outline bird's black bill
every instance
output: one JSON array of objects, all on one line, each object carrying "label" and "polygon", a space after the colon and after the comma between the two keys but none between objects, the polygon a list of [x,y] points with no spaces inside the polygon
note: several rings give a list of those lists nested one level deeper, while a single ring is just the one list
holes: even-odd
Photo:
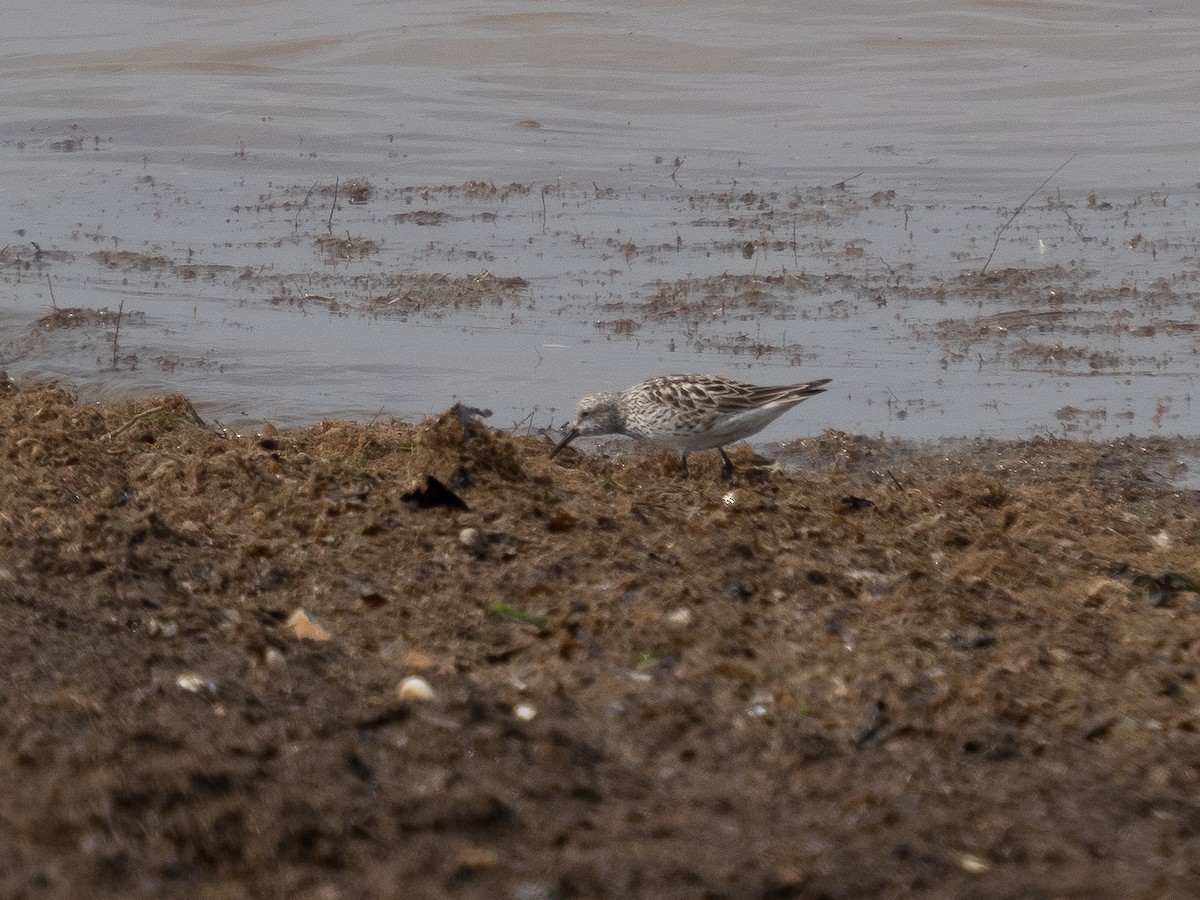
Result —
[{"label": "bird's black bill", "polygon": [[576,438],[580,435],[578,429],[572,428],[558,444],[550,451],[549,458],[552,458]]}]

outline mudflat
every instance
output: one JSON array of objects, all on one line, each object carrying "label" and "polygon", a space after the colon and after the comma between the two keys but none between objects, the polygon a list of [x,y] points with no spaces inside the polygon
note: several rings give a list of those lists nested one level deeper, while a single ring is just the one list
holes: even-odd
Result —
[{"label": "mudflat", "polygon": [[238,436],[203,425],[182,396],[88,405],[54,384],[9,388],[0,397],[0,840],[0,894],[9,897],[606,897],[1193,896],[1200,891],[1200,494],[1178,481],[1196,447],[1180,440],[973,442],[930,447],[830,433],[790,445],[787,469],[738,446],[733,480],[723,480],[716,454],[696,454],[684,479],[672,454],[566,452],[549,461],[550,439],[494,431],[457,409],[420,423],[324,424]]}]

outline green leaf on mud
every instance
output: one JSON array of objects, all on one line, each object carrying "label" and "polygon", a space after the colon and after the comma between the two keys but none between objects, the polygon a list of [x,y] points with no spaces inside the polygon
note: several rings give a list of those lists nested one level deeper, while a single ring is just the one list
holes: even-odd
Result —
[{"label": "green leaf on mud", "polygon": [[501,601],[496,601],[489,606],[489,611],[521,623],[533,625],[539,627],[544,627],[548,620],[548,616],[541,616],[526,612]]}]

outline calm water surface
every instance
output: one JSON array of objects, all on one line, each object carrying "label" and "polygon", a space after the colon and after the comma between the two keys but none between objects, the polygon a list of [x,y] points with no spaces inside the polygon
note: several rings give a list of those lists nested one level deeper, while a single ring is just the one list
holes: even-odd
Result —
[{"label": "calm water surface", "polygon": [[[837,388],[763,433],[777,440],[830,427],[910,436],[1197,433],[1191,402],[1200,375],[1197,231],[1200,166],[1200,6],[1190,2],[953,2],[921,0],[732,4],[691,0],[623,2],[123,2],[15,0],[0,36],[0,190],[6,214],[0,254],[0,364],[14,376],[66,376],[90,397],[179,390],[223,423],[389,415],[415,419],[459,399],[495,410],[494,424],[559,425],[580,395],[666,371],[712,371],[763,382],[833,377]],[[816,277],[819,286],[768,307],[663,319],[645,305],[663,286],[723,276],[763,279],[786,271]],[[392,273],[523,277],[530,285],[513,303],[392,313],[370,305]],[[989,269],[1045,272],[1008,292],[937,291],[981,270],[1000,229],[1030,192],[1066,162],[1002,235]],[[121,330],[119,366],[111,367],[111,329],[35,330],[53,304],[134,312]],[[314,239],[329,233],[375,241],[374,252],[345,259],[321,252]],[[474,182],[529,189],[486,196],[412,189]],[[376,190],[360,205],[321,188],[365,178]],[[99,250],[167,259],[171,266],[106,266]],[[419,209],[443,214],[437,225],[396,217]]]}]

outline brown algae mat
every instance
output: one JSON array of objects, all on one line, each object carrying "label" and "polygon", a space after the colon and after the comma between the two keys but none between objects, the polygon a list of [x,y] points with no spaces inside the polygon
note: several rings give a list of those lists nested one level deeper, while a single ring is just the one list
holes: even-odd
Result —
[{"label": "brown algae mat", "polygon": [[1162,897],[1200,894],[1200,496],[1148,471],[1144,444],[1045,440],[924,449],[832,433],[796,444],[787,471],[737,447],[733,482],[722,481],[716,454],[696,454],[691,479],[680,478],[672,455],[567,453],[550,462],[547,438],[511,437],[451,411],[417,425],[332,423],[253,436],[222,435],[200,424],[182,397],[90,406],[54,384],[0,394],[0,797],[0,896],[455,897],[537,900],[577,897]]}]

